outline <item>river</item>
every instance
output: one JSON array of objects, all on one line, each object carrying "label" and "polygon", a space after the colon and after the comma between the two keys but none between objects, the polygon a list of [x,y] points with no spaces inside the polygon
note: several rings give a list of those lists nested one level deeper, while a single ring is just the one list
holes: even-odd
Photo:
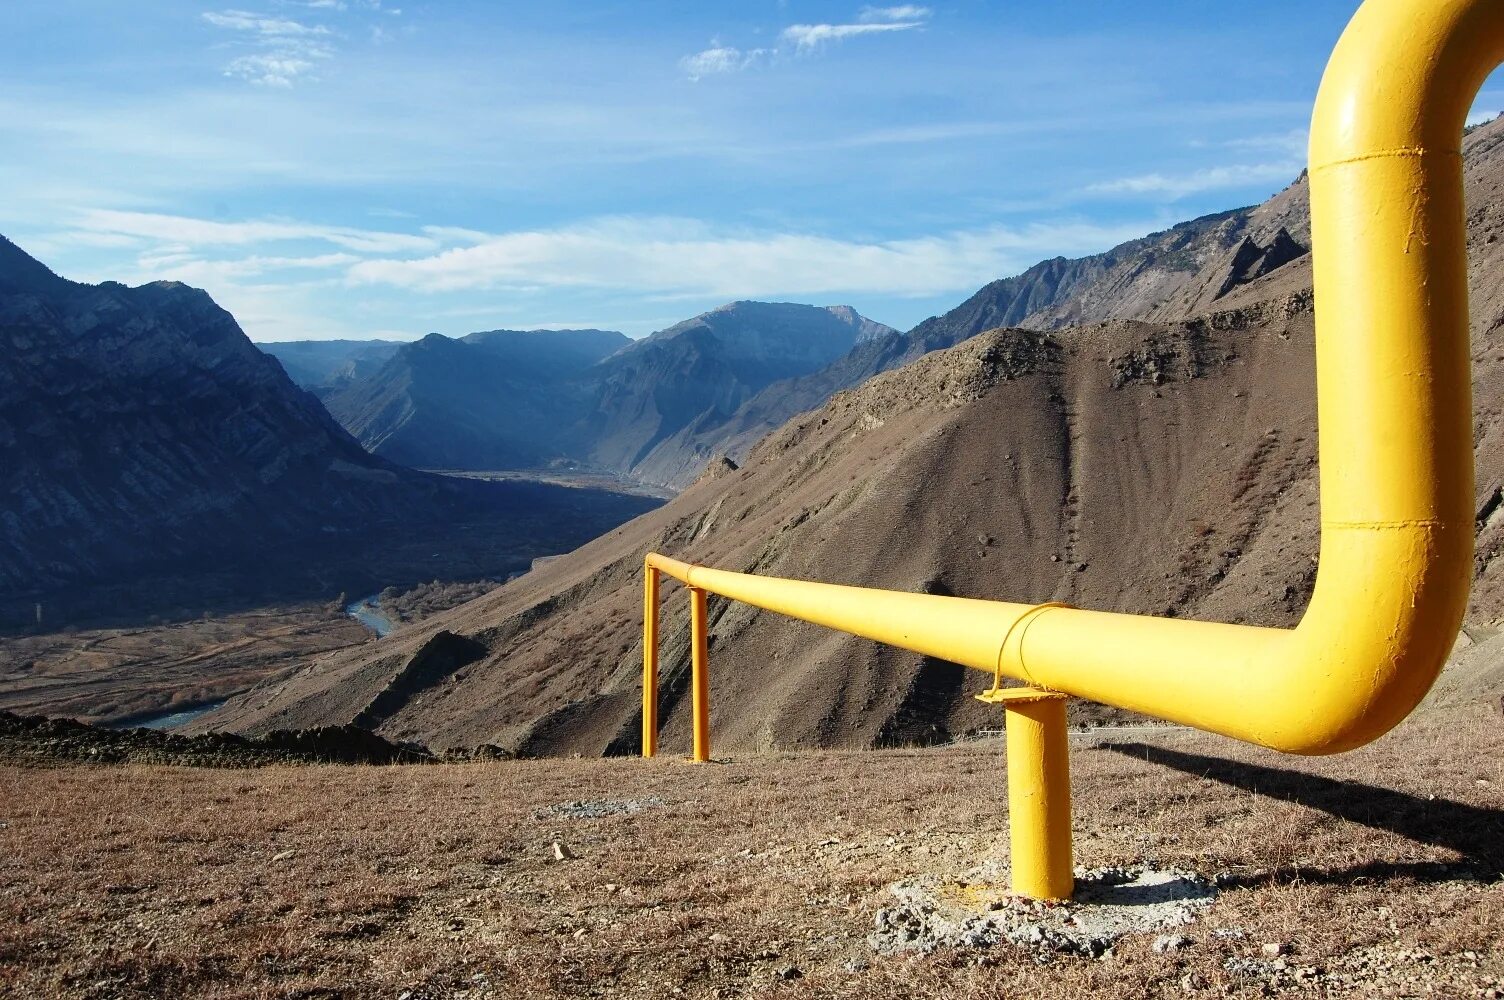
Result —
[{"label": "river", "polygon": [[349,604],[345,610],[348,615],[362,623],[379,637],[385,637],[395,629],[396,625],[379,607],[379,594],[374,594]]},{"label": "river", "polygon": [[[140,717],[114,727],[121,728],[169,729],[186,724],[223,706],[228,699],[222,699],[211,702]],[[379,594],[374,594],[349,604],[345,609],[347,614],[363,624],[379,637],[384,637],[395,629],[395,624],[379,607]]]},{"label": "river", "polygon": [[182,709],[142,717],[123,724],[114,724],[110,728],[126,728],[169,729],[182,725],[223,706],[227,699],[219,700]]}]

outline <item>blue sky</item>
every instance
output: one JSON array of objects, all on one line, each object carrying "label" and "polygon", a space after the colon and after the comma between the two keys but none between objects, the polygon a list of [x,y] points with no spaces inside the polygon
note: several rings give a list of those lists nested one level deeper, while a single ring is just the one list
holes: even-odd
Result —
[{"label": "blue sky", "polygon": [[[0,45],[0,230],[68,277],[87,281],[177,279],[208,289],[257,340],[416,336],[502,327],[599,326],[641,335],[737,297],[845,304],[901,329],[948,308],[985,283],[1050,256],[1092,253],[1185,218],[1263,200],[1299,173],[1311,103],[1325,59],[1356,3],[1319,0],[1241,4],[1094,0],[884,5],[796,0],[762,2],[289,0],[227,1],[6,0]],[[1478,103],[1479,114],[1504,107],[1492,82]]]}]

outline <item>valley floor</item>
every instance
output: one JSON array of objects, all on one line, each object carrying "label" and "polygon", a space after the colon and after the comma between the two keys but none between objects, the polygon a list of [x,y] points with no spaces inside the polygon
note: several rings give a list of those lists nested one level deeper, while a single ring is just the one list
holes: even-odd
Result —
[{"label": "valley floor", "polygon": [[91,723],[119,724],[145,716],[214,702],[248,689],[271,674],[327,653],[371,640],[372,631],[349,617],[338,602],[331,605],[309,604],[244,611],[177,622],[0,637],[0,709],[74,719]]},{"label": "valley floor", "polygon": [[344,997],[753,996],[870,998],[1290,995],[1501,997],[1504,982],[1504,720],[1474,704],[1415,719],[1373,747],[1332,759],[1290,759],[1189,732],[1078,737],[1074,759],[1078,862],[1092,867],[1149,860],[1218,877],[1224,890],[1178,950],[1155,953],[1153,933],[1126,937],[1104,959],[1041,956],[1012,948],[883,957],[865,943],[891,883],[923,872],[958,878],[1007,850],[1002,743],[992,740],[927,750],[746,756],[699,767],[674,760],[552,760],[393,767],[280,766],[249,770],[146,766],[34,766],[0,762],[0,994],[21,997]]}]

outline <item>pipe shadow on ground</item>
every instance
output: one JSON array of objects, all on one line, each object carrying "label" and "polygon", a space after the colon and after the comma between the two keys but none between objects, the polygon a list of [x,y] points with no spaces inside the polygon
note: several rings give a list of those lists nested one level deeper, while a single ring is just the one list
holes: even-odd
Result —
[{"label": "pipe shadow on ground", "polygon": [[1459,865],[1440,862],[1398,863],[1374,862],[1339,870],[1292,867],[1258,875],[1219,880],[1224,885],[1260,885],[1275,881],[1299,881],[1344,884],[1405,878],[1428,882],[1469,878],[1484,881],[1504,880],[1504,810],[1482,807],[1440,798],[1425,798],[1381,787],[1137,743],[1105,744],[1104,749],[1264,796],[1297,803],[1349,821],[1459,853],[1467,860]]}]

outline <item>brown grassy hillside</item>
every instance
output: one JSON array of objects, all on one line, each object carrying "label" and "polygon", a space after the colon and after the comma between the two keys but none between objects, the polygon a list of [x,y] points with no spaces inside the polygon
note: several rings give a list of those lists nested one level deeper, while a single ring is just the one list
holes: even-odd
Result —
[{"label": "brown grassy hillside", "polygon": [[[1293,759],[1203,734],[1171,732],[1072,742],[1078,858],[1086,867],[1152,861],[1217,877],[1223,891],[1176,948],[1155,950],[1156,930],[1128,935],[1101,959],[1035,953],[1028,948],[942,949],[930,955],[875,955],[866,940],[894,882],[923,875],[956,880],[1007,855],[1002,747],[991,741],[918,751],[756,755],[698,767],[667,760],[560,761],[394,767],[272,767],[254,770],[79,766],[42,769],[0,761],[0,995],[98,1000],[406,997],[410,1000],[592,997],[952,1000],[1202,997],[1488,998],[1504,995],[1504,844],[1497,835],[1504,798],[1504,726],[1475,707],[1413,719],[1378,744],[1337,758]],[[556,862],[555,841],[574,858]]]}]

